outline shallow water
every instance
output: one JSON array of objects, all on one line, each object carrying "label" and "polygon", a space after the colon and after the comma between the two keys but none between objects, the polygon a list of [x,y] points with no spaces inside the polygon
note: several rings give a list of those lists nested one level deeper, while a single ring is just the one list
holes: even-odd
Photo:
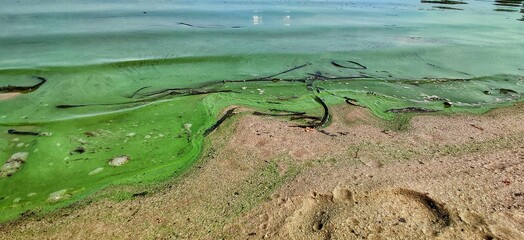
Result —
[{"label": "shallow water", "polygon": [[[369,108],[378,118],[393,119],[396,112],[409,107],[446,113],[463,112],[480,112],[521,100],[524,92],[524,1],[459,1],[443,4],[438,1],[330,1],[207,1],[55,1],[3,2],[0,14],[0,86],[30,86],[39,82],[37,76],[48,80],[39,89],[0,101],[0,160],[5,161],[16,152],[29,152],[27,160],[12,176],[0,178],[0,221],[10,220],[29,210],[46,211],[65,206],[109,185],[155,182],[180,173],[198,157],[202,148],[205,130],[213,125],[224,108],[233,105],[241,105],[272,113],[297,111],[320,117],[324,115],[318,98],[330,105],[348,102]],[[132,159],[122,167],[108,166],[108,160],[123,155]],[[45,134],[41,136],[7,134],[9,129]],[[6,98],[10,91],[4,88],[0,95]],[[308,125],[304,121],[289,124]]]}]

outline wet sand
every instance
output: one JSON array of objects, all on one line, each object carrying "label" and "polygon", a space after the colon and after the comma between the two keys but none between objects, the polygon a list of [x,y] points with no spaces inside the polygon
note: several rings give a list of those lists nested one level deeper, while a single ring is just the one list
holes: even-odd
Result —
[{"label": "wet sand", "polygon": [[181,177],[157,186],[127,186],[108,189],[73,206],[45,216],[30,213],[20,220],[0,226],[0,239],[90,239],[127,238],[131,239],[154,238],[195,239],[390,239],[524,239],[524,112],[523,103],[514,106],[495,110],[483,115],[419,116],[413,118],[408,125],[388,123],[377,119],[362,108],[346,105],[332,108],[333,123],[322,132],[292,127],[293,123],[282,118],[253,116],[251,110],[239,108],[236,116],[226,122],[209,136],[202,159]]},{"label": "wet sand", "polygon": [[15,92],[13,93],[0,93],[0,101],[5,100],[6,100],[16,97],[20,95],[20,93]]}]

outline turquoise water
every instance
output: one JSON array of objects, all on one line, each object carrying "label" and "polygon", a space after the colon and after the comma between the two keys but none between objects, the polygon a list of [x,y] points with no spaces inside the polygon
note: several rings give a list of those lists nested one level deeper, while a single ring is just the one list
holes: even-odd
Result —
[{"label": "turquoise water", "polygon": [[[3,1],[0,10],[0,84],[0,163],[7,162],[16,153],[25,152],[29,155],[18,170],[9,176],[0,175],[0,221],[12,220],[28,210],[45,212],[67,205],[108,186],[122,184],[150,183],[178,175],[199,157],[206,131],[213,126],[225,107],[240,105],[267,112],[301,112],[321,118],[326,115],[321,102],[328,105],[351,103],[367,108],[378,117],[389,119],[414,109],[446,113],[479,112],[521,101],[524,90],[524,40],[523,1],[377,1],[209,1]],[[109,160],[122,155],[130,157],[129,163],[118,167],[108,165]],[[319,122],[295,121],[291,125],[321,127]],[[39,83],[40,79],[47,80],[40,87],[28,90],[29,86]],[[9,134],[12,130],[40,135]]]},{"label": "turquoise water", "polygon": [[[45,66],[77,66],[134,60],[175,58],[201,56],[218,56],[289,53],[323,54],[331,52],[345,52],[349,58],[354,51],[376,51],[400,48],[422,48],[427,50],[414,51],[411,56],[395,56],[384,65],[375,65],[377,70],[391,70],[406,62],[414,65],[424,59],[438,57],[426,51],[437,48],[471,47],[467,50],[463,49],[438,60],[456,64],[455,68],[472,74],[501,73],[509,74],[516,73],[523,66],[518,62],[523,43],[522,38],[523,28],[521,8],[522,2],[506,7],[498,5],[501,1],[466,1],[462,4],[445,5],[412,1],[216,1],[51,1],[13,1],[5,0],[0,11],[0,47],[0,65],[1,69],[24,68],[35,68]],[[477,54],[489,60],[491,72],[475,66],[479,64],[488,65],[481,59],[475,59],[476,64],[469,64]],[[448,6],[464,10],[443,10],[436,7]],[[517,12],[500,12],[499,9],[513,10]],[[186,23],[198,27],[190,27],[179,23]],[[481,51],[477,48],[488,48]],[[499,62],[507,58],[507,62]]]}]

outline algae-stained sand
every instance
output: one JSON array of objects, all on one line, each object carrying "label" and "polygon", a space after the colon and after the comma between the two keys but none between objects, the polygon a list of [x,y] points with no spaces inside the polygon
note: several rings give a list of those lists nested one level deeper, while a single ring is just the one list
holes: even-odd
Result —
[{"label": "algae-stained sand", "polygon": [[[407,131],[392,131],[390,124],[377,119],[361,108],[349,106],[332,107],[333,123],[325,130],[337,134],[335,138],[319,132],[289,127],[289,121],[272,117],[253,116],[245,109],[237,109],[240,113],[211,134],[203,158],[180,178],[156,187],[123,187],[109,189],[74,207],[60,210],[44,217],[33,216],[2,226],[3,237],[10,238],[24,238],[35,236],[53,238],[177,238],[181,239],[220,238],[232,239],[259,238],[279,239],[286,238],[301,239],[330,237],[335,239],[390,238],[482,239],[486,238],[521,239],[523,235],[522,158],[524,153],[522,139],[524,130],[519,122],[524,113],[522,105],[496,110],[484,115],[422,116],[413,118]],[[107,198],[120,194],[124,199]]]},{"label": "algae-stained sand", "polygon": [[[524,91],[522,25],[516,4],[467,1],[454,4],[446,2],[360,1],[347,2],[248,2],[154,2],[150,3],[65,3],[58,5],[9,2],[0,12],[7,17],[0,24],[5,30],[0,37],[0,115],[0,220],[5,238],[47,237],[56,238],[134,237],[217,238],[311,238],[499,238],[518,239],[522,237],[521,114],[521,103]],[[82,230],[66,233],[71,228]]]}]

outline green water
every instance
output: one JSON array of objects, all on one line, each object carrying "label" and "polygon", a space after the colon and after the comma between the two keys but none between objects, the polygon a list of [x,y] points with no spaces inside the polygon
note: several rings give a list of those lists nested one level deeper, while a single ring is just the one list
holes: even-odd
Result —
[{"label": "green water", "polygon": [[[403,109],[415,109],[446,114],[461,112],[481,112],[520,101],[524,92],[524,24],[521,11],[523,1],[465,1],[461,4],[442,4],[412,1],[163,1],[82,1],[28,2],[6,1],[0,11],[0,86],[29,86],[39,83],[38,76],[47,80],[39,89],[0,101],[0,163],[18,152],[28,152],[28,158],[13,176],[0,178],[0,221],[13,220],[28,210],[45,212],[65,206],[108,186],[123,184],[152,183],[178,175],[199,158],[206,130],[213,126],[225,108],[233,105],[250,107],[264,113],[281,114],[301,112],[319,119],[310,123],[306,120],[290,121],[290,126],[323,127],[318,123],[325,113],[321,101],[330,106],[349,102],[368,109],[381,119],[392,120]],[[109,166],[108,161],[122,155],[130,156],[130,162],[118,167]],[[40,136],[7,134],[9,129],[40,134]],[[52,198],[52,193],[64,192],[56,202]],[[0,96],[15,91],[4,89]]]}]

